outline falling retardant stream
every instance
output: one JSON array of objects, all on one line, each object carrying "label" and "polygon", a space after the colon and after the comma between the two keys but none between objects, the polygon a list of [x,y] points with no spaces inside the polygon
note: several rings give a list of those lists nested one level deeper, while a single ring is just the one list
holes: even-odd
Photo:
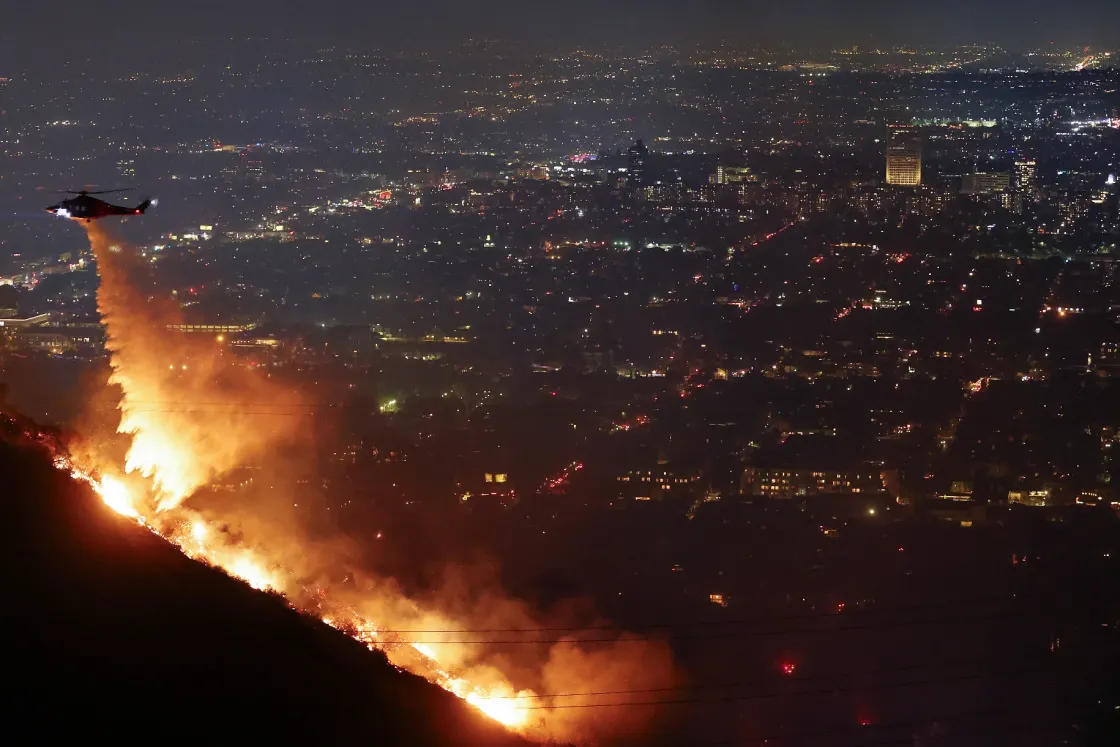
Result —
[{"label": "falling retardant stream", "polygon": [[[303,404],[295,394],[248,369],[230,364],[223,347],[210,338],[202,340],[168,333],[168,326],[181,322],[179,310],[173,301],[145,297],[138,291],[136,254],[119,244],[96,221],[85,224],[100,275],[98,306],[105,327],[113,374],[109,383],[119,385],[122,391],[120,432],[132,436],[125,469],[151,478],[159,510],[173,509],[201,486],[298,435],[291,418],[282,415]],[[267,412],[246,412],[246,402],[269,404]]]},{"label": "falling retardant stream", "polygon": [[0,413],[0,471],[6,476],[0,496],[0,580],[9,603],[3,623],[4,638],[18,653],[5,660],[5,674],[12,685],[5,694],[3,730],[16,742],[73,743],[75,732],[108,734],[114,742],[170,741],[194,744],[361,744],[394,746],[527,747],[527,743],[462,701],[421,679],[400,672],[361,645],[222,574],[183,556],[172,544],[107,510],[81,485],[53,468],[45,455],[65,453],[62,435],[12,413]]},{"label": "falling retardant stream", "polygon": [[[678,678],[664,642],[634,640],[633,635],[619,633],[629,645],[541,640],[539,645],[514,647],[518,653],[492,656],[485,645],[449,642],[445,632],[483,628],[540,629],[548,624],[497,589],[487,591],[472,609],[427,600],[422,604],[406,598],[393,581],[346,565],[344,556],[296,531],[270,532],[251,519],[235,534],[190,503],[191,496],[217,479],[305,438],[299,419],[288,415],[309,404],[298,394],[261,372],[245,366],[213,337],[171,333],[168,327],[183,322],[178,303],[143,292],[147,270],[136,251],[111,236],[97,221],[85,224],[100,276],[98,306],[105,328],[112,372],[109,383],[121,388],[119,432],[129,441],[123,465],[110,447],[92,443],[56,457],[56,464],[93,488],[110,508],[157,533],[192,558],[221,569],[257,589],[277,592],[296,608],[386,654],[392,664],[419,675],[459,696],[508,728],[534,738],[574,741],[641,734],[652,713],[650,708],[579,708],[604,701],[594,693],[673,685]],[[355,582],[342,589],[323,585],[328,565],[333,573],[342,569]],[[510,667],[536,691],[513,686],[503,671]],[[552,698],[537,693],[564,693],[563,708],[551,709]],[[406,631],[445,631],[432,641]],[[252,506],[237,509],[251,515]]]}]

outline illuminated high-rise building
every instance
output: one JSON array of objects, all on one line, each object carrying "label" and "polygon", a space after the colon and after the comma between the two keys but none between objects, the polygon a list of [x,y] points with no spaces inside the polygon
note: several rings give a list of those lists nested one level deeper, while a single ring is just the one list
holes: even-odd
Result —
[{"label": "illuminated high-rise building", "polygon": [[1014,165],[1015,173],[1015,185],[1017,190],[1021,193],[1030,193],[1035,190],[1036,180],[1036,162],[1033,160],[1017,160]]},{"label": "illuminated high-rise building", "polygon": [[737,184],[756,180],[749,168],[719,165],[714,175],[709,178],[710,182],[718,185]]},{"label": "illuminated high-rise building", "polygon": [[627,165],[628,169],[627,182],[630,187],[639,188],[645,186],[646,182],[646,165],[649,155],[649,149],[645,146],[643,141],[639,139],[627,152]]},{"label": "illuminated high-rise building", "polygon": [[914,126],[904,125],[891,125],[887,149],[886,180],[888,184],[902,186],[917,186],[921,184],[922,148],[920,132]]},{"label": "illuminated high-rise building", "polygon": [[1010,188],[1011,174],[1007,172],[973,172],[963,177],[961,190],[962,194],[986,195],[1006,192]]}]

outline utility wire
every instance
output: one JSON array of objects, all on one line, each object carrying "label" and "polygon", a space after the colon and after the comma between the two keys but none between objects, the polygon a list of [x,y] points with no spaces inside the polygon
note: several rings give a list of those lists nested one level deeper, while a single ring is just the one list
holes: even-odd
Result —
[{"label": "utility wire", "polygon": [[[189,407],[215,407],[230,408],[234,407],[241,408],[271,407],[284,408],[363,408],[361,404],[345,403],[294,402],[290,403],[278,402],[209,402],[187,401],[156,401],[122,400],[122,404],[147,406],[174,407],[184,406]],[[376,409],[376,404],[372,407],[367,409]],[[117,408],[101,408],[105,409],[119,409]]]},{"label": "utility wire", "polygon": [[[773,684],[773,678],[765,680],[759,679],[729,683],[689,684],[672,687],[628,689],[581,692],[502,696],[479,696],[483,700],[517,700],[582,697],[599,697],[603,696],[695,691],[700,690],[737,689]],[[975,665],[987,663],[1006,663],[1010,661],[1021,661],[1021,657],[1001,657],[958,659],[951,662],[926,662],[893,667],[885,667],[806,676],[784,677],[783,681],[797,683],[804,682],[837,681],[848,678],[927,670],[949,669],[965,665]],[[1062,661],[1068,661],[1069,657],[1063,655]]]},{"label": "utility wire", "polygon": [[[674,635],[617,637],[514,639],[462,639],[440,640],[412,640],[386,641],[386,643],[447,644],[502,644],[527,645],[553,643],[614,643],[686,640],[705,640],[810,634],[930,626],[956,624],[972,624],[1013,618],[1022,620],[1022,615],[1009,611],[1001,614],[964,617],[949,617],[937,619],[907,620],[858,625],[849,625],[826,627],[723,632],[697,635]],[[342,627],[342,631],[357,633],[386,633],[376,629],[348,628]]]},{"label": "utility wire", "polygon": [[608,703],[547,704],[527,706],[513,706],[517,710],[527,711],[540,710],[561,710],[603,708],[706,704],[760,700],[766,700],[783,697],[794,697],[810,695],[831,695],[840,693],[865,692],[872,690],[890,690],[921,686],[1000,679],[1013,676],[1018,677],[1028,674],[1045,672],[1049,675],[1047,668],[1038,667],[1029,669],[1010,670],[994,673],[976,673],[952,677],[919,679],[899,682],[872,684],[855,687],[824,687],[815,689],[788,691],[772,691],[761,693],[730,695],[711,698],[686,698],[631,701]]},{"label": "utility wire", "polygon": [[[819,739],[823,737],[841,737],[847,734],[921,729],[944,725],[945,721],[935,720],[920,724],[910,721],[875,724],[838,729],[804,731],[755,737],[746,737],[714,741],[681,743],[678,747],[717,747],[725,745],[735,745],[742,747],[749,745],[765,745],[777,741],[812,739]],[[1052,716],[1044,719],[1028,719],[1002,725],[992,724],[979,724],[966,728],[955,728],[928,735],[928,739],[940,741],[956,736],[994,734],[1004,735],[1010,732],[1054,726],[1065,726]],[[849,747],[888,747],[894,745],[903,745],[910,747],[914,745],[916,736],[912,734],[906,737],[895,737],[869,741],[862,739]],[[991,714],[1013,713],[1017,715],[1022,713],[1022,707],[1009,707],[979,710],[963,715],[971,719]],[[959,718],[953,715],[950,720]]]},{"label": "utility wire", "polygon": [[[993,596],[943,600],[860,610],[804,613],[784,615],[762,615],[744,618],[716,619],[676,622],[636,623],[628,627],[647,629],[679,628],[707,626],[744,625],[801,620],[834,619],[841,617],[878,616],[901,611],[950,608],[949,607],[1007,603],[1034,598],[1052,600],[1054,595],[1032,594],[1017,594],[1010,596]],[[523,628],[469,628],[447,629],[377,629],[379,633],[510,633],[563,632],[601,630],[623,630],[622,626],[611,624],[582,626]]]}]

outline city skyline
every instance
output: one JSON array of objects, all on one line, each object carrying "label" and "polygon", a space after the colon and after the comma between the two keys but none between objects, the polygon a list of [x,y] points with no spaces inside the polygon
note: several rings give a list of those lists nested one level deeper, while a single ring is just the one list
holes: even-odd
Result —
[{"label": "city skyline", "polygon": [[[1030,27],[1113,30],[1101,6],[889,5],[648,4],[351,6],[331,2],[139,7],[83,19],[22,16],[0,29],[0,441],[15,611],[10,639],[27,649],[14,725],[42,729],[36,706],[139,740],[182,717],[210,736],[227,714],[252,742],[272,733],[404,747],[474,744],[677,747],[713,744],[1085,747],[1120,744],[1120,593],[1120,50],[1044,41],[1045,48],[902,42],[902,33],[1023,36]],[[809,37],[846,39],[809,48],[776,43],[796,18]],[[734,46],[688,39],[748,28]]]},{"label": "city skyline", "polygon": [[345,0],[331,0],[311,6],[304,3],[255,0],[234,4],[195,4],[189,7],[165,0],[138,5],[120,0],[103,0],[94,14],[76,16],[77,24],[49,14],[23,12],[19,0],[5,0],[0,7],[5,23],[0,35],[7,55],[31,54],[38,60],[61,44],[72,53],[116,56],[125,54],[163,56],[177,52],[166,43],[189,40],[192,45],[244,37],[285,37],[313,44],[387,45],[390,49],[431,51],[472,38],[495,39],[552,53],[581,45],[639,46],[650,45],[784,44],[822,48],[851,46],[944,45],[968,43],[1001,44],[1017,52],[1054,45],[1120,47],[1120,9],[1106,0],[1087,0],[1059,5],[1035,2],[1028,7],[1010,0],[976,3],[953,0],[937,4],[912,0],[886,7],[868,0],[838,4],[812,0],[794,5],[716,0],[694,3],[646,2],[638,9],[625,2],[515,3],[508,0],[488,0],[467,5],[432,0],[404,5],[380,6],[371,14]]}]

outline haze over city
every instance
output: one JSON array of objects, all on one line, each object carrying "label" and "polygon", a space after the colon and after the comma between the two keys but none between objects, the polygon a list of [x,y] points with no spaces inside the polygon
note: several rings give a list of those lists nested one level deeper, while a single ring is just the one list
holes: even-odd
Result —
[{"label": "haze over city", "polygon": [[747,0],[648,1],[637,5],[619,0],[554,3],[488,0],[472,3],[451,3],[440,0],[366,6],[343,0],[328,0],[312,4],[290,0],[245,0],[237,3],[199,2],[188,5],[162,0],[144,3],[104,0],[88,12],[69,10],[49,13],[29,12],[24,3],[8,0],[1,2],[3,54],[15,58],[26,52],[99,54],[111,56],[153,52],[152,64],[170,51],[157,46],[169,39],[195,45],[249,37],[279,37],[294,42],[382,45],[394,51],[434,51],[469,37],[494,39],[551,53],[576,46],[709,45],[721,43],[797,46],[999,44],[1022,50],[1054,43],[1065,45],[1117,45],[1120,41],[1120,10],[1108,0],[1076,0],[1067,3],[949,0],[937,3],[903,0],[886,5],[865,0],[770,3]]},{"label": "haze over city", "polygon": [[147,739],[175,724],[176,739],[443,745],[913,745],[1112,745],[1120,743],[1120,464],[1120,40],[1120,6],[1114,3],[614,2],[361,5],[341,2],[103,3],[38,11],[0,0],[0,522],[7,639],[18,651],[8,726],[51,741],[79,723],[116,738]]}]

